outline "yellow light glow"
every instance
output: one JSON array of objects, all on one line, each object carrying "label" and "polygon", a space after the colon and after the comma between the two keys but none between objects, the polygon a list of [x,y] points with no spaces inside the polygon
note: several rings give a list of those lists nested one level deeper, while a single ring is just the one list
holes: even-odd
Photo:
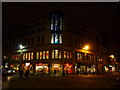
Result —
[{"label": "yellow light glow", "polygon": [[82,49],[88,50],[89,48],[89,46],[87,45]]},{"label": "yellow light glow", "polygon": [[110,55],[111,58],[114,58],[114,55]]}]

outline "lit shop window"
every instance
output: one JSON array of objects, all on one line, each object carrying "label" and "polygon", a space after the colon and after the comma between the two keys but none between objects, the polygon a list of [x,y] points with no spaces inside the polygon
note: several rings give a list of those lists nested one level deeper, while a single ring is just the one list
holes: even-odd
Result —
[{"label": "lit shop window", "polygon": [[53,33],[51,39],[51,44],[61,44],[62,42],[62,38],[61,34],[55,33]]},{"label": "lit shop window", "polygon": [[77,60],[80,60],[80,56],[79,58],[80,53],[77,53]]},{"label": "lit shop window", "polygon": [[57,59],[61,59],[61,51],[56,49],[54,50],[52,50],[52,59],[55,59],[53,58]]},{"label": "lit shop window", "polygon": [[58,31],[62,30],[63,24],[63,16],[61,14],[55,13],[53,14],[52,14],[50,18],[50,22],[51,30],[54,31]]},{"label": "lit shop window", "polygon": [[12,61],[13,60],[17,60],[16,61],[20,60],[20,54],[15,54],[11,56]]}]

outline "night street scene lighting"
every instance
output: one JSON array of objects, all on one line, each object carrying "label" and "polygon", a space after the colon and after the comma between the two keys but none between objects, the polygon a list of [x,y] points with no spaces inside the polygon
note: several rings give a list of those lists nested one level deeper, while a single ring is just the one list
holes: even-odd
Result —
[{"label": "night street scene lighting", "polygon": [[2,75],[3,73],[2,82],[3,88],[120,88],[120,43],[119,34],[120,32],[117,26],[118,24],[118,3],[79,3],[81,2],[74,3],[70,2],[62,3],[64,2],[58,3],[41,2],[33,3],[11,3],[5,2],[1,5],[3,5],[3,24],[2,47]]}]

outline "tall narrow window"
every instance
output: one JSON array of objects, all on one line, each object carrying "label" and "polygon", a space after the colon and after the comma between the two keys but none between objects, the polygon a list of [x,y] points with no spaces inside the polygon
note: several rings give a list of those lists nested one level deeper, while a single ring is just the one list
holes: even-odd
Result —
[{"label": "tall narrow window", "polygon": [[26,60],[28,60],[28,53],[26,53]]},{"label": "tall narrow window", "polygon": [[67,53],[68,52],[64,51],[64,59],[66,59],[67,55]]},{"label": "tall narrow window", "polygon": [[62,38],[61,34],[57,33],[53,33],[51,39],[51,44],[61,44],[62,42]]},{"label": "tall narrow window", "polygon": [[52,59],[54,59],[54,50],[52,50]]},{"label": "tall narrow window", "polygon": [[57,60],[58,56],[58,50],[55,50],[55,57]]},{"label": "tall narrow window", "polygon": [[45,59],[45,51],[43,51],[43,59]]},{"label": "tall narrow window", "polygon": [[30,53],[28,53],[28,60],[30,60]]},{"label": "tall narrow window", "polygon": [[60,60],[62,56],[61,55],[61,51],[59,51],[59,58]]},{"label": "tall narrow window", "polygon": [[33,52],[31,52],[31,60],[33,60]]},{"label": "tall narrow window", "polygon": [[23,60],[25,60],[25,53],[23,53]]},{"label": "tall narrow window", "polygon": [[46,59],[49,59],[49,51],[46,51]]},{"label": "tall narrow window", "polygon": [[39,59],[39,52],[37,52],[36,58]]},{"label": "tall narrow window", "polygon": [[40,53],[40,59],[42,59],[42,50]]}]

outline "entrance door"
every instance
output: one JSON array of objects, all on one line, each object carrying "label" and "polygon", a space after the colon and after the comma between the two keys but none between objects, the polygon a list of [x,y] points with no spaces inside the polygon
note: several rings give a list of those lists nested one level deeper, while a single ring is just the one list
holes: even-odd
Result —
[{"label": "entrance door", "polygon": [[61,64],[52,64],[52,73],[57,74],[59,74],[61,70],[60,65]]}]

